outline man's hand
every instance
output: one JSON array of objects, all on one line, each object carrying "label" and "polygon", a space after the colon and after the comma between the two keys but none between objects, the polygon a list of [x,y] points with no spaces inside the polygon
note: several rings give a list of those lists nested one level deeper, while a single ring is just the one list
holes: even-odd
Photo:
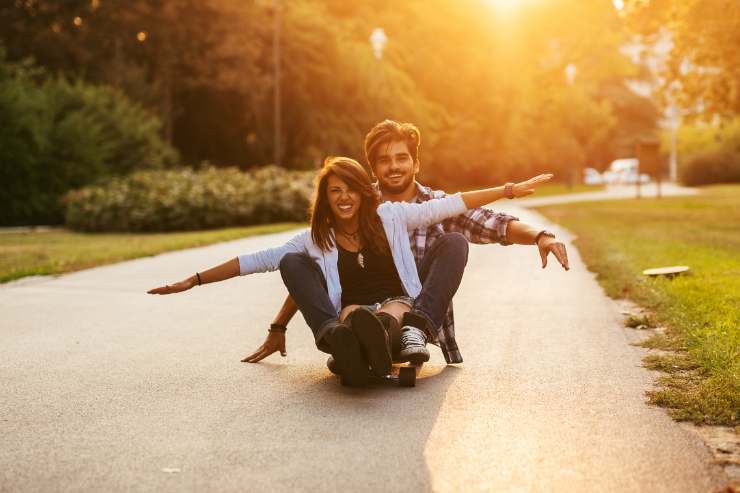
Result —
[{"label": "man's hand", "polygon": [[554,175],[552,174],[541,174],[523,182],[517,183],[513,185],[512,192],[515,198],[523,197],[531,194],[535,192],[536,187],[551,180]]},{"label": "man's hand", "polygon": [[549,253],[552,253],[565,270],[569,270],[569,266],[566,248],[564,244],[556,239],[548,236],[542,235],[538,241],[537,245],[538,247],[542,262],[542,268],[544,269],[547,264],[547,257]]},{"label": "man's hand", "polygon": [[241,362],[246,362],[255,363],[263,359],[278,350],[284,358],[287,354],[286,350],[285,333],[283,332],[268,332],[265,342],[252,354],[241,360]]},{"label": "man's hand", "polygon": [[146,293],[151,294],[158,294],[163,295],[176,293],[188,290],[194,287],[195,283],[189,277],[188,279],[178,282],[174,284],[170,284],[160,287],[151,289]]}]

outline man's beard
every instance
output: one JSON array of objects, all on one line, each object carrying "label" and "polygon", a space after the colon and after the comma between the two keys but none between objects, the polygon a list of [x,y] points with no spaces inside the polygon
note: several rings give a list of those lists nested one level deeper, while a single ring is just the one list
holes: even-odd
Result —
[{"label": "man's beard", "polygon": [[411,174],[397,185],[390,184],[383,180],[379,180],[380,190],[383,193],[399,194],[407,190],[414,181],[414,176],[415,175]]}]

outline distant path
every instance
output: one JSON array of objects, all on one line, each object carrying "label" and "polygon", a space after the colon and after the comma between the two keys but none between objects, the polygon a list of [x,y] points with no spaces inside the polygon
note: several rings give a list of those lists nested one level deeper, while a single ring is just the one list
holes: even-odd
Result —
[{"label": "distant path", "polygon": [[[254,275],[167,297],[146,296],[145,289],[180,278],[240,253],[277,244],[291,235],[282,233],[176,252],[0,288],[3,342],[0,346],[1,407],[0,491],[157,491],[228,491],[507,492],[711,492],[725,480],[702,443],[671,420],[662,409],[646,405],[644,391],[650,388],[654,375],[641,367],[642,350],[630,345],[632,335],[621,327],[618,306],[606,296],[570,246],[571,272],[540,268],[538,255],[532,247],[473,246],[462,287],[455,301],[459,341],[465,363],[447,368],[437,348],[416,389],[402,389],[387,385],[364,389],[343,389],[324,366],[325,356],[316,350],[306,324],[298,318],[289,325],[287,358],[272,356],[259,365],[238,362],[260,344],[285,292],[278,274]],[[536,215],[507,202],[503,205],[526,221],[556,230],[568,241],[568,236]]]},{"label": "distant path", "polygon": [[[616,185],[609,186],[604,190],[599,191],[537,197],[536,193],[530,198],[521,199],[517,201],[517,205],[525,207],[535,207],[554,204],[591,201],[636,198],[636,185]],[[663,183],[661,186],[661,194],[664,196],[675,196],[694,195],[698,193],[697,189],[682,186],[672,183]],[[641,185],[641,196],[645,198],[653,198],[657,196],[657,185],[653,183]]]}]

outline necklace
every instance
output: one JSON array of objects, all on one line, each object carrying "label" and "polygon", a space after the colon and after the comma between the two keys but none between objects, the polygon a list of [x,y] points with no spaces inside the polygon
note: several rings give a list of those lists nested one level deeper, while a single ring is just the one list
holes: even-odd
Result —
[{"label": "necklace", "polygon": [[359,242],[359,229],[353,233],[341,232],[339,233],[342,235],[346,238],[353,241],[354,242]]},{"label": "necklace", "polygon": [[361,251],[359,253],[358,251],[357,261],[359,266],[364,269],[365,265],[364,264],[364,258]]},{"label": "necklace", "polygon": [[[338,232],[346,238],[359,246],[359,228],[353,233],[349,233],[342,231]],[[358,265],[362,268],[365,269],[364,261],[364,257],[361,251],[362,250],[358,250],[357,261]]]}]

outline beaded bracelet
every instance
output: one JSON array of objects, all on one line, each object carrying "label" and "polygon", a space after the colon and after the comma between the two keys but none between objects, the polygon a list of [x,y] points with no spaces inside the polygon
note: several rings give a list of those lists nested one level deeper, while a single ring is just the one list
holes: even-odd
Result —
[{"label": "beaded bracelet", "polygon": [[271,325],[270,323],[270,328],[267,332],[274,332],[285,333],[287,330],[287,326],[282,324],[272,323]]}]

